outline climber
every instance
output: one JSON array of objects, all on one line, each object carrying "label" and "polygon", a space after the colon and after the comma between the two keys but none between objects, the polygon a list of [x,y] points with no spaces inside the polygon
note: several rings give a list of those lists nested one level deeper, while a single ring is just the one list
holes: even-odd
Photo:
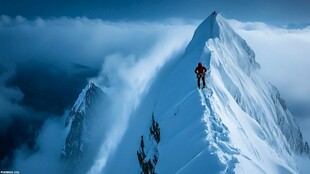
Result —
[{"label": "climber", "polygon": [[199,90],[200,88],[200,79],[202,79],[203,83],[203,88],[207,87],[206,86],[205,81],[205,74],[207,70],[201,63],[198,63],[198,65],[196,69],[195,68],[196,77],[197,75],[198,85]]}]

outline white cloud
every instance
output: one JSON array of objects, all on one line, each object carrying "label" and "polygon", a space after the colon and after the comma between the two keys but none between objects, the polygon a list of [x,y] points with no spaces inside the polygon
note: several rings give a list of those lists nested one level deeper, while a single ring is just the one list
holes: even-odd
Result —
[{"label": "white cloud", "polygon": [[[14,67],[10,67],[13,65],[9,64],[5,64],[1,66],[1,63],[0,66],[0,104],[1,108],[0,113],[0,119],[2,123],[2,125],[0,128],[0,132],[4,132],[7,131],[8,126],[11,122],[13,118],[10,114],[13,113],[24,113],[24,109],[17,103],[22,99],[23,95],[21,91],[17,88],[8,87],[6,84],[7,80],[14,74]],[[4,72],[1,72],[1,68],[2,70]]]},{"label": "white cloud", "polygon": [[60,161],[60,153],[63,147],[65,139],[66,134],[66,130],[63,128],[64,116],[56,119],[50,119],[46,120],[44,124],[36,141],[34,153],[24,146],[17,150],[16,149],[14,163],[11,170],[18,171],[21,173],[47,173],[45,174],[62,173],[63,171],[63,166]]},{"label": "white cloud", "polygon": [[[64,17],[60,18],[44,19],[38,18],[34,20],[29,20],[19,16],[12,18],[2,15],[0,18],[0,45],[2,49],[0,51],[0,57],[11,61],[28,62],[35,60],[44,61],[49,60],[55,62],[73,62],[91,66],[96,66],[101,65],[107,55],[118,53],[125,55],[135,54],[140,56],[146,53],[152,48],[154,44],[164,37],[171,37],[168,35],[176,35],[183,28],[194,30],[193,25],[174,20],[162,23],[152,22],[115,22],[105,21],[98,19],[89,19],[85,17],[70,18]],[[179,37],[185,37],[179,34]]]}]

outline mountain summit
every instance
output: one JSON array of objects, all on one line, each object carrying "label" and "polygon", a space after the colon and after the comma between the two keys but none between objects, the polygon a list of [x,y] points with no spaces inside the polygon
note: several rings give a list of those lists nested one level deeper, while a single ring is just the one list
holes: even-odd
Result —
[{"label": "mountain summit", "polygon": [[[309,153],[309,148],[303,141],[302,135],[277,88],[263,80],[258,73],[260,66],[255,59],[255,53],[239,35],[235,33],[223,17],[215,12],[199,25],[192,39],[186,48],[184,56],[175,61],[167,63],[158,74],[147,93],[142,98],[140,104],[131,115],[127,128],[121,140],[110,156],[101,160],[107,162],[102,171],[102,173],[176,173],[181,174],[196,173],[242,173],[246,174],[250,173],[261,174],[270,173],[274,174],[293,173],[299,173],[298,167],[295,157],[304,153]],[[194,70],[199,61],[208,68],[206,77],[207,89],[198,89]]]},{"label": "mountain summit", "polygon": [[[298,168],[294,156],[302,154],[305,147],[301,133],[279,92],[275,87],[268,83],[264,82],[258,73],[260,65],[256,62],[254,52],[240,36],[234,31],[220,14],[213,14],[199,25],[186,49],[185,55],[179,63],[173,66],[167,85],[162,91],[155,111],[167,128],[162,126],[163,131],[167,131],[163,138],[162,146],[158,145],[160,157],[158,166],[159,173],[201,173],[205,172],[216,173],[298,173]],[[197,90],[193,71],[198,62],[202,62],[209,69],[206,78],[208,89],[204,90]],[[175,156],[177,160],[173,160],[170,156]]]}]

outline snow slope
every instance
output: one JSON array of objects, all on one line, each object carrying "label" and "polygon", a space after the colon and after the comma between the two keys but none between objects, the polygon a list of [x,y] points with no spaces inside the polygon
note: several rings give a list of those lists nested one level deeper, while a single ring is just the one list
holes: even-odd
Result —
[{"label": "snow slope", "polygon": [[[255,60],[255,54],[242,38],[234,32],[221,15],[214,13],[200,24],[186,50],[184,56],[176,60],[172,60],[161,69],[149,90],[144,96],[139,106],[132,114],[129,121],[128,127],[122,140],[116,148],[115,152],[107,160],[103,173],[137,173],[141,172],[136,153],[140,144],[140,136],[149,137],[148,131],[151,124],[151,115],[154,114],[161,131],[161,140],[158,144],[159,159],[154,171],[158,173],[247,173],[266,173],[271,174],[300,173],[294,156],[302,154],[304,150],[304,144],[301,133],[293,118],[276,88],[262,80],[258,74],[259,65]],[[198,90],[194,70],[198,62],[202,62],[208,69],[207,78],[207,89]],[[146,153],[153,153],[151,148],[154,141],[145,139]]]}]

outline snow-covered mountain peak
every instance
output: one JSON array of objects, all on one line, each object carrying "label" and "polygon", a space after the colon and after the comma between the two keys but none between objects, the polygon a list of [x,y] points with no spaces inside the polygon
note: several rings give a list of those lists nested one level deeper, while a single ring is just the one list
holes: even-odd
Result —
[{"label": "snow-covered mountain peak", "polygon": [[[255,61],[255,54],[253,50],[247,45],[246,41],[237,34],[235,32],[226,21],[226,19],[216,12],[214,12],[201,23],[195,31],[192,39],[188,45],[185,52],[185,57],[199,57],[204,56],[209,53],[213,51],[212,46],[208,48],[208,43],[213,42],[218,42],[215,44],[222,44],[221,49],[225,49],[224,51],[230,51],[238,56],[230,56],[232,55],[225,56],[221,56],[219,61],[227,62],[231,60],[228,59],[233,59],[234,64],[240,67],[246,74],[250,75],[251,71],[260,68],[259,64]],[[202,60],[209,68],[210,64],[210,60],[211,56],[206,56],[210,58]],[[237,48],[241,45],[241,49]]]},{"label": "snow-covered mountain peak", "polygon": [[70,124],[73,118],[72,118],[74,115],[74,113],[78,113],[85,114],[86,110],[89,109],[92,104],[96,101],[97,101],[97,98],[104,94],[103,93],[101,89],[93,83],[89,83],[82,91],[79,95],[78,99],[77,99],[70,112],[69,117],[67,117],[66,124],[65,124],[66,126]]},{"label": "snow-covered mountain peak", "polygon": [[[262,79],[259,74],[259,65],[256,61],[254,52],[240,36],[230,27],[225,18],[215,12],[199,25],[183,56],[177,60],[169,62],[158,73],[149,89],[141,98],[140,104],[132,112],[128,113],[129,118],[123,138],[113,146],[113,152],[109,151],[108,143],[103,142],[103,149],[106,154],[101,160],[105,163],[101,173],[142,173],[161,173],[176,173],[180,174],[197,173],[211,173],[266,174],[299,173],[298,165],[294,157],[305,152],[309,153],[309,146],[303,142],[301,133],[279,92],[276,88]],[[77,112],[82,121],[85,117],[82,113],[87,113],[87,96],[93,96],[91,91],[96,91],[97,88],[90,85],[84,89],[72,110]],[[206,89],[198,89],[196,75],[194,71],[199,61],[208,68],[206,75]],[[67,147],[71,147],[76,144],[72,138]],[[160,141],[154,141],[154,134],[160,137]],[[122,123],[117,129],[125,129]],[[98,173],[90,169],[90,173]],[[78,155],[82,151],[76,150]],[[72,136],[77,132],[72,131]],[[86,124],[78,124],[86,127]],[[65,154],[71,154],[70,150]]]},{"label": "snow-covered mountain peak", "polygon": [[[187,48],[185,56],[179,65],[184,67],[177,67],[178,71],[195,62],[201,61],[208,67],[207,82],[208,90],[199,92],[202,101],[202,105],[206,106],[204,119],[207,126],[208,142],[211,142],[210,147],[214,148],[221,162],[226,165],[226,171],[233,170],[237,173],[249,173],[249,171],[256,171],[253,173],[297,173],[298,171],[296,162],[294,158],[294,154],[301,154],[304,150],[304,144],[301,133],[292,116],[288,110],[278,90],[273,86],[265,82],[258,74],[259,66],[255,59],[255,53],[239,35],[233,30],[222,16],[218,14],[212,14],[198,27],[192,39]],[[178,91],[172,95],[178,95]],[[188,90],[189,95],[192,92]],[[216,138],[212,136],[221,136]],[[181,85],[186,85],[185,82]]]},{"label": "snow-covered mountain peak", "polygon": [[[260,67],[255,58],[255,53],[239,35],[230,27],[225,18],[214,12],[199,25],[182,58],[175,64],[170,66],[171,70],[156,100],[155,113],[159,115],[161,129],[166,131],[163,136],[162,144],[158,145],[160,157],[157,166],[159,173],[202,173],[206,171],[213,173],[298,173],[298,168],[294,156],[301,153],[304,148],[304,143],[299,129],[276,89],[261,78],[258,72]],[[199,61],[209,69],[206,74],[207,90],[197,90],[197,80],[194,71]],[[179,160],[174,160],[168,156],[177,156]]]}]

